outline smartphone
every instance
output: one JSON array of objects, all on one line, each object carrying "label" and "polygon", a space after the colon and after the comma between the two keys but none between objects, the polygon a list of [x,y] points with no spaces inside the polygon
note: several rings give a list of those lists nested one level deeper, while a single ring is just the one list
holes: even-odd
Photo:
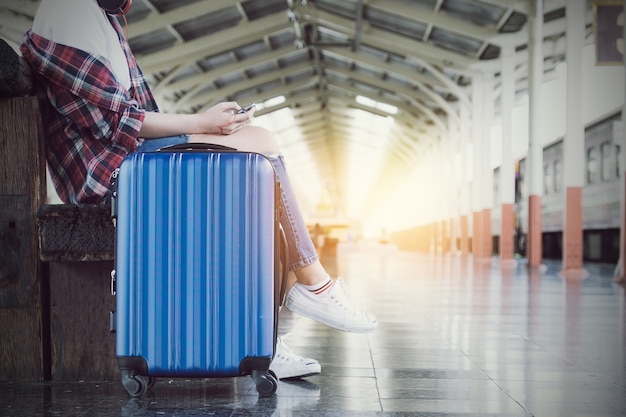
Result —
[{"label": "smartphone", "polygon": [[244,107],[243,107],[236,112],[239,114],[241,114],[247,112],[253,108],[255,107],[255,103],[250,103],[252,104],[249,104]]}]

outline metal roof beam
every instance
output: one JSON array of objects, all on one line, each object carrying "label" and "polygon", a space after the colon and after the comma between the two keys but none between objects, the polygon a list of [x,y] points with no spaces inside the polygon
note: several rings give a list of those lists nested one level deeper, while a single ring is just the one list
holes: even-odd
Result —
[{"label": "metal roof beam", "polygon": [[157,52],[137,57],[137,61],[144,72],[148,74],[167,70],[182,64],[190,64],[205,57],[233,50],[259,40],[259,32],[267,35],[291,28],[289,24],[282,13],[276,13],[269,16],[224,30],[216,34],[205,36],[183,43],[178,43]]}]

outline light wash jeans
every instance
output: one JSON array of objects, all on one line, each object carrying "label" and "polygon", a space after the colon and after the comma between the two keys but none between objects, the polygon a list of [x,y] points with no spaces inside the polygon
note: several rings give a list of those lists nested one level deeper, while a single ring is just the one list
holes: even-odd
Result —
[{"label": "light wash jeans", "polygon": [[[287,241],[289,256],[289,270],[293,271],[311,264],[318,260],[319,258],[310,236],[297,202],[294,191],[290,182],[287,172],[283,156],[279,154],[275,155],[265,155],[274,167],[276,173],[277,179],[280,183],[281,194],[280,203],[280,223],[284,229]],[[155,151],[166,146],[185,143],[189,142],[189,136],[185,135],[169,137],[145,140],[136,152],[148,152]]]}]

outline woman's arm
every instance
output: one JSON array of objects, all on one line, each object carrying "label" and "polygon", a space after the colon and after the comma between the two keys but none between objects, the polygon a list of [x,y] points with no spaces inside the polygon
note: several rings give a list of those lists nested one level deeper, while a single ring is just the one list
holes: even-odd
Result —
[{"label": "woman's arm", "polygon": [[210,134],[217,135],[234,133],[246,125],[250,120],[254,112],[254,109],[245,113],[237,114],[240,107],[236,102],[221,102],[203,112],[195,114],[172,114],[153,112],[146,112],[140,132],[140,136],[147,139],[152,138],[165,137],[186,134]]}]

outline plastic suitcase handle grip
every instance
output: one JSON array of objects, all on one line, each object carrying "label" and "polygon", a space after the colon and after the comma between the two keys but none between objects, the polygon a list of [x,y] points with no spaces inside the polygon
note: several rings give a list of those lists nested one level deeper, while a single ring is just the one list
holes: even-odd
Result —
[{"label": "plastic suitcase handle grip", "polygon": [[224,151],[229,152],[236,151],[238,149],[222,145],[207,143],[196,143],[192,142],[190,143],[185,143],[167,146],[160,149],[156,152],[188,151]]}]

